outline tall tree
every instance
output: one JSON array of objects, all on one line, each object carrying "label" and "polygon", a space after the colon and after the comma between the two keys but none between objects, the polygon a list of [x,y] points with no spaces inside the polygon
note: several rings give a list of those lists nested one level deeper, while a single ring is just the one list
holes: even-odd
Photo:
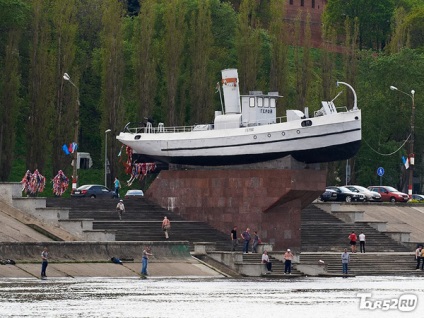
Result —
[{"label": "tall tree", "polygon": [[76,45],[76,34],[77,30],[76,17],[76,0],[57,0],[52,3],[52,21],[54,33],[56,60],[55,78],[56,80],[55,91],[54,120],[53,129],[52,170],[52,175],[56,174],[58,170],[65,170],[65,167],[70,167],[69,160],[65,156],[61,148],[62,144],[72,141],[73,132],[72,125],[68,125],[73,121],[71,119],[74,114],[74,107],[65,107],[64,102],[64,91],[66,83],[62,79],[63,74],[70,71],[75,59]]},{"label": "tall tree", "polygon": [[[113,0],[106,0],[103,4],[103,11],[102,22],[103,28],[101,37],[102,43],[102,116],[104,130],[108,128],[112,130],[112,135],[117,135],[123,125],[123,121],[125,113],[123,95],[124,62],[123,55],[123,25],[122,20],[125,13],[125,9],[121,2]],[[117,176],[118,172],[118,162],[115,156],[110,156],[111,176]],[[110,148],[112,153],[118,153],[119,145],[117,139],[111,138],[111,143]]]},{"label": "tall tree", "polygon": [[211,119],[213,113],[212,96],[214,87],[211,85],[209,67],[209,63],[211,55],[211,50],[213,42],[211,26],[212,28],[210,5],[209,0],[198,1],[198,9],[192,13],[190,29],[192,35],[190,42],[191,70],[190,74],[191,122],[203,123]]},{"label": "tall tree", "polygon": [[54,69],[55,65],[55,57],[52,46],[51,37],[52,32],[49,17],[50,10],[52,5],[51,1],[35,0],[32,2],[33,8],[32,14],[31,37],[31,43],[29,61],[29,80],[28,84],[29,96],[29,110],[27,126],[27,148],[26,164],[28,169],[32,170],[37,169],[43,173],[47,158],[51,150],[50,145],[51,140],[50,135],[50,128],[54,97],[53,89],[55,85]]},{"label": "tall tree", "polygon": [[[288,36],[284,19],[284,15],[285,9],[284,0],[271,0],[271,18],[269,32],[271,37],[272,49],[270,73],[270,91],[277,91],[282,95],[287,95],[288,85]],[[278,110],[282,111],[282,106]],[[284,102],[286,99],[283,99],[283,104]]]},{"label": "tall tree", "polygon": [[242,0],[239,11],[238,24],[236,35],[236,45],[238,60],[238,66],[241,89],[246,92],[256,89],[259,70],[262,62],[261,55],[261,41],[259,28],[258,30],[258,20],[256,16],[256,12],[257,2],[254,0]]},{"label": "tall tree", "polygon": [[20,56],[19,45],[22,32],[26,25],[26,20],[28,16],[29,10],[28,6],[23,2],[18,0],[5,2],[4,0],[0,0],[0,181],[6,181],[10,174],[14,157],[16,117],[20,104],[20,94],[19,94],[21,78],[19,66],[19,60]]},{"label": "tall tree", "polygon": [[163,42],[164,66],[164,76],[166,83],[166,100],[165,98],[166,107],[162,107],[167,110],[167,124],[172,125],[181,124],[180,120],[185,117],[185,110],[183,105],[177,105],[178,89],[179,80],[182,70],[182,61],[184,50],[187,25],[185,19],[187,9],[185,0],[174,0],[166,3],[164,16],[165,32]]},{"label": "tall tree", "polygon": [[140,13],[136,19],[133,42],[135,46],[133,56],[134,66],[137,86],[136,87],[138,95],[137,103],[138,107],[139,119],[142,120],[146,117],[151,117],[153,108],[156,91],[157,79],[156,69],[157,63],[157,54],[155,46],[155,34],[156,12],[156,0],[145,0],[142,4]]}]

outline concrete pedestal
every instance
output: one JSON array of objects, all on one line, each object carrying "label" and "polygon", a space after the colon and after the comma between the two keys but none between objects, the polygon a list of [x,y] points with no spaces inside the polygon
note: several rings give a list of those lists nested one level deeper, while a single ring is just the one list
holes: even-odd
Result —
[{"label": "concrete pedestal", "polygon": [[162,171],[152,184],[146,194],[148,198],[163,207],[176,213],[189,220],[206,222],[215,228],[229,235],[233,227],[238,225],[238,235],[248,227],[253,231],[257,231],[263,242],[267,242],[274,245],[274,250],[290,248],[299,250],[301,246],[301,210],[308,205],[322,193],[326,184],[326,171],[317,169],[232,169],[228,169]]}]

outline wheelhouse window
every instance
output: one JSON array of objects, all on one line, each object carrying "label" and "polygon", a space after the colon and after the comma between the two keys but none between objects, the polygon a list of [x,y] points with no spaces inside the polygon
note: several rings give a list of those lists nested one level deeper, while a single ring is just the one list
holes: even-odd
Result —
[{"label": "wheelhouse window", "polygon": [[255,107],[255,98],[254,97],[250,97],[249,100],[249,106],[251,107]]},{"label": "wheelhouse window", "polygon": [[275,108],[276,106],[276,99],[272,98],[271,100],[270,98],[270,106],[271,108]]},{"label": "wheelhouse window", "polygon": [[258,107],[263,107],[263,98],[262,97],[258,97],[257,101],[258,103]]}]

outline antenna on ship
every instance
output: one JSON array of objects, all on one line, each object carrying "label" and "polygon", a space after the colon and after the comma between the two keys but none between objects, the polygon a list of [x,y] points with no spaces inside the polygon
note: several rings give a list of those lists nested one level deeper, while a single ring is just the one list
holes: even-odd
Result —
[{"label": "antenna on ship", "polygon": [[216,89],[219,94],[220,98],[222,113],[223,115],[224,111],[223,102],[222,97],[220,84],[221,83],[217,82]]}]

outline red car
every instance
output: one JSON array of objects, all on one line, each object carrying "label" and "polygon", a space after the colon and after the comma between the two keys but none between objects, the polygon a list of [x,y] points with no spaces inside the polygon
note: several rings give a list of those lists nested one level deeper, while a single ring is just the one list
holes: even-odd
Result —
[{"label": "red car", "polygon": [[404,193],[401,192],[394,188],[390,186],[371,186],[367,188],[371,191],[374,191],[380,193],[382,202],[383,201],[390,202],[406,202],[410,199],[409,198],[408,194]]}]

